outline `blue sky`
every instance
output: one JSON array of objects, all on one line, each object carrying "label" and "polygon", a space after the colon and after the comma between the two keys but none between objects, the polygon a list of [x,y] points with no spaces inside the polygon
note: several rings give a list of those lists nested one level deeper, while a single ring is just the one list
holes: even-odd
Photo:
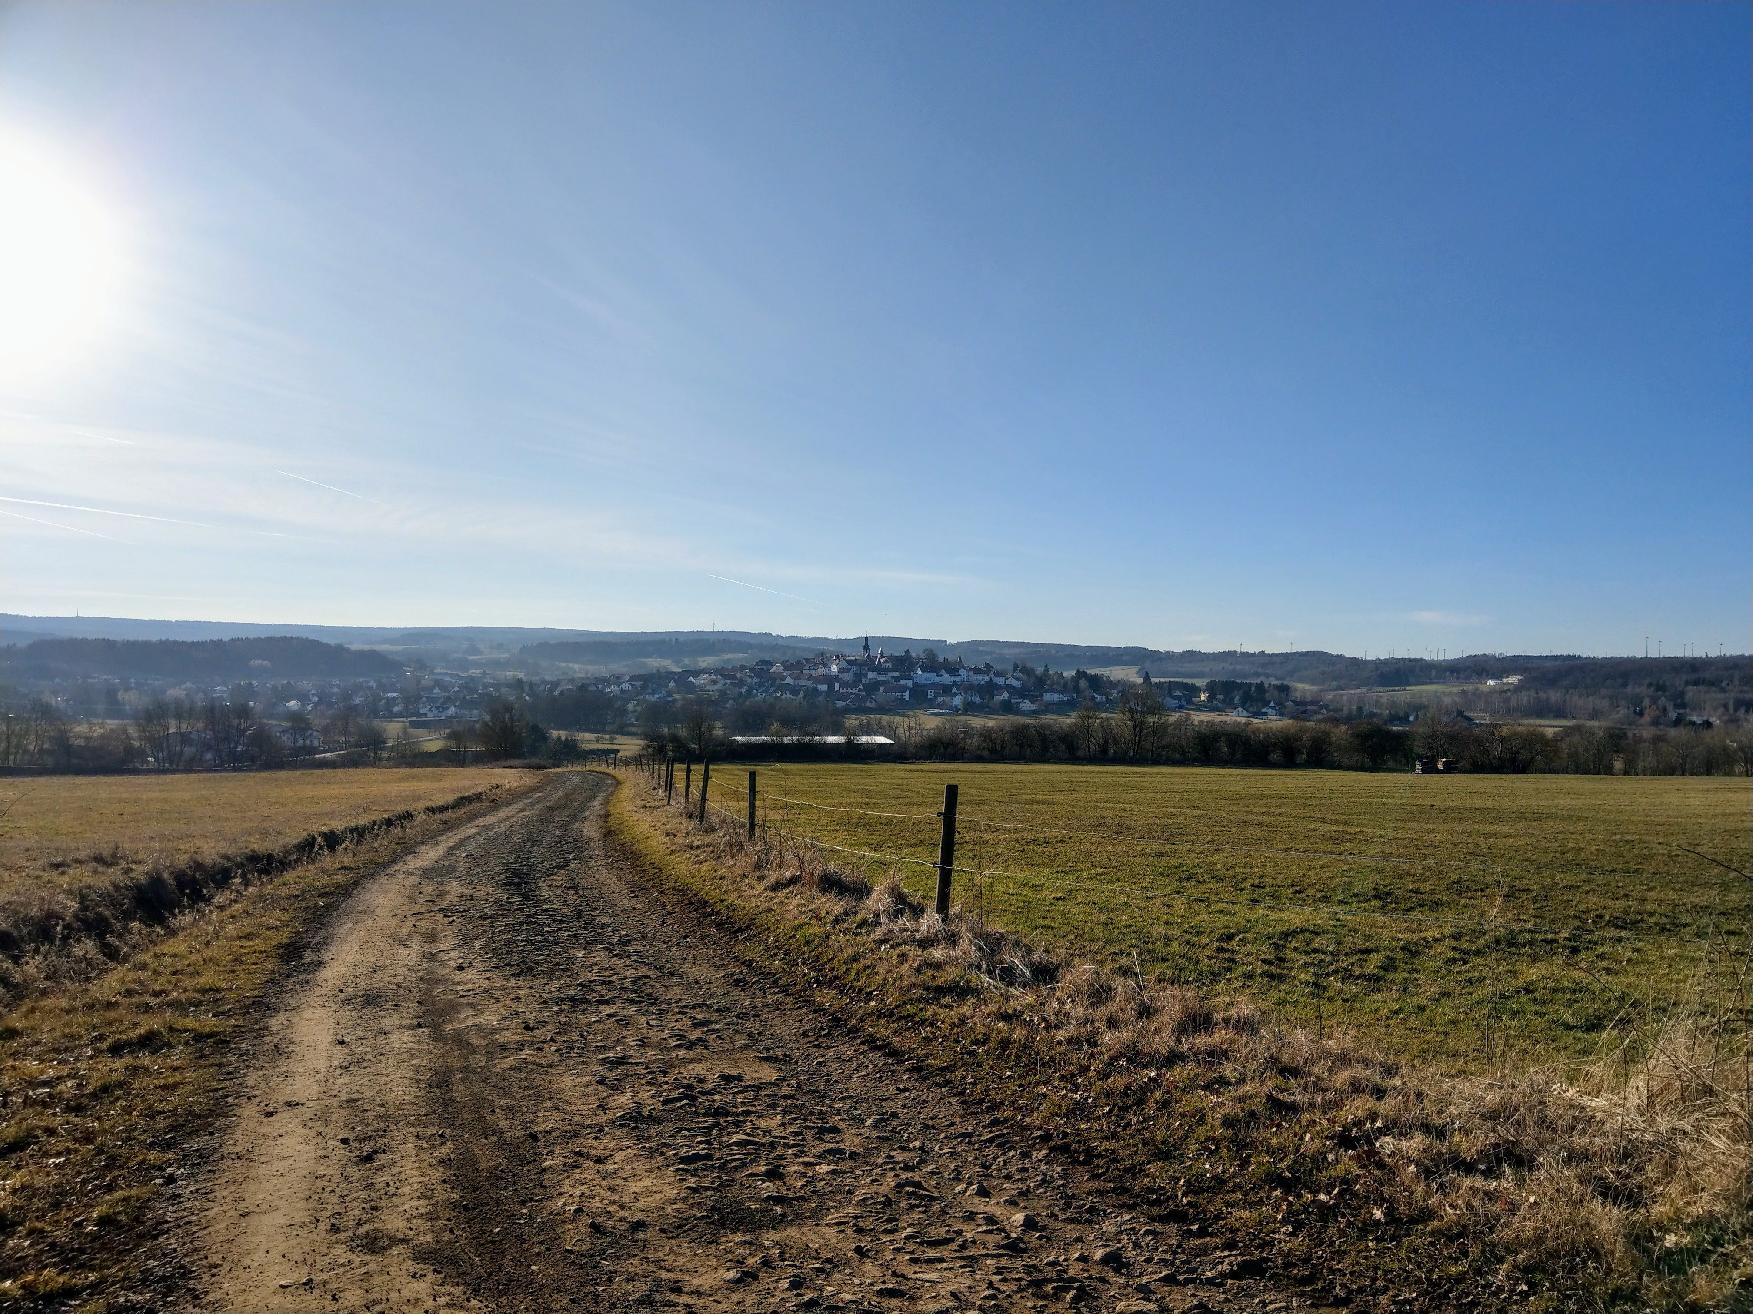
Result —
[{"label": "blue sky", "polygon": [[0,12],[0,122],[111,217],[98,327],[0,384],[0,609],[337,623],[707,627],[1262,648],[1636,651],[1643,637],[1748,650],[1752,421],[1748,5],[317,4],[17,4]]}]

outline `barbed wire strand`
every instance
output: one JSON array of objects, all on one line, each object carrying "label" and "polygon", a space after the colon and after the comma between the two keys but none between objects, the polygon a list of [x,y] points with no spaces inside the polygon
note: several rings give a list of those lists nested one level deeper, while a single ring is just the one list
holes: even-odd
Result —
[{"label": "barbed wire strand", "polygon": [[[1602,928],[1558,925],[1532,921],[1492,921],[1489,910],[1482,910],[1481,919],[1412,912],[1353,908],[1333,902],[1264,903],[1227,898],[1181,889],[1169,897],[1206,906],[1257,912],[1317,914],[1344,920],[1365,920],[1456,929],[1480,928],[1488,932],[1539,932],[1558,937],[1587,935],[1604,941]],[[816,848],[871,860],[937,869],[935,860],[832,843],[782,828],[779,834]],[[874,813],[863,810],[815,804],[790,796],[771,794],[772,800],[825,810],[910,819],[938,820],[937,814]],[[1027,882],[1031,874],[975,865],[955,864],[950,871],[990,881],[994,876]],[[1109,839],[1091,831],[1061,831],[1088,838]],[[1252,848],[1259,851],[1296,856],[1304,851]],[[1142,837],[1116,837],[1136,844],[1153,842]],[[733,821],[729,814],[713,809]],[[1622,940],[1628,933],[1613,937]]]},{"label": "barbed wire strand", "polygon": [[778,800],[817,810],[870,816],[884,818],[916,820],[937,820],[939,813],[905,813],[871,810],[844,806],[828,805],[786,796],[773,795]]},{"label": "barbed wire strand", "polygon": [[[1169,898],[1229,910],[1245,909],[1251,912],[1316,914],[1347,920],[1359,920],[1485,931],[1539,931],[1558,936],[1592,935],[1600,942],[1598,928],[1555,926],[1547,923],[1503,921],[1500,916],[1501,900],[1478,917],[1455,918],[1413,913],[1351,908],[1335,903],[1258,903],[1178,889]],[[1652,1017],[1673,1011],[1674,1000],[1664,1004],[1640,992],[1608,980],[1584,964],[1560,961],[1518,964],[1514,991],[1567,976],[1581,977],[1597,987],[1626,1001],[1603,1034],[1617,1027],[1635,1003]],[[938,862],[895,853],[835,844],[767,823],[782,838],[811,847],[879,863],[900,864],[938,869]],[[995,877],[1026,880],[1029,875],[986,866],[979,861],[978,840],[970,839],[975,858],[973,865],[953,864],[950,871],[971,877],[979,925],[985,925],[986,895]],[[708,802],[707,810],[735,826],[747,821]],[[868,814],[937,820],[937,814]],[[779,803],[810,803],[783,795],[762,796]],[[863,812],[859,809],[824,808],[824,810]],[[1706,970],[1701,961],[1694,974]]]}]

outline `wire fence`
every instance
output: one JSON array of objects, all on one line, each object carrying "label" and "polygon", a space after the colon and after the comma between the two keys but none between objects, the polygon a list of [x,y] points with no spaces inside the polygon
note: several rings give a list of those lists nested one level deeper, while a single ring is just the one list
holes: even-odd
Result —
[{"label": "wire fence", "polygon": [[[1486,1058],[1508,1047],[1504,1021],[1541,986],[1562,995],[1581,990],[1603,1020],[1590,1028],[1622,1049],[1629,1018],[1644,1026],[1670,1019],[1687,1006],[1675,995],[1711,995],[1701,977],[1730,939],[1717,915],[1707,923],[1690,989],[1663,996],[1637,987],[1631,974],[1640,939],[1631,929],[1549,921],[1506,913],[1502,890],[1477,912],[1467,915],[1362,907],[1350,902],[1289,900],[1264,894],[1250,897],[1179,887],[1166,897],[1169,903],[1283,921],[1317,939],[1334,924],[1399,935],[1389,942],[1403,952],[1416,947],[1417,937],[1445,936],[1487,955],[1493,937],[1517,936],[1566,953],[1541,961],[1505,957],[1482,1001],[1473,993]],[[983,928],[1026,886],[1034,891],[1066,873],[999,866],[1004,847],[991,841],[991,833],[1041,835],[1160,857],[1164,850],[1229,851],[1405,869],[1432,866],[1480,873],[1511,870],[1481,859],[1397,855],[1265,845],[1227,837],[1220,841],[1176,835],[1151,836],[1004,820],[958,810],[953,828],[958,860],[949,863],[892,849],[835,842],[807,832],[808,817],[828,814],[882,823],[921,822],[920,844],[938,843],[944,814],[833,804],[755,789],[751,838],[785,842],[853,861],[871,886],[905,870],[926,869],[954,882],[957,913]],[[1347,991],[1382,993],[1381,979],[1347,983],[1336,944],[1309,950],[1323,964],[1310,972],[1307,990],[1318,1018],[1324,1001],[1342,999]],[[1131,932],[1133,965],[1142,977],[1144,956],[1160,968],[1187,954],[1177,927],[1159,925],[1153,942]],[[1113,959],[1116,946],[1078,931],[1079,918],[1071,917],[1054,929],[1054,939],[1077,956]],[[750,812],[739,815],[692,793],[706,785],[698,774],[688,784],[688,812],[743,831],[751,826]],[[1752,942],[1733,992],[1739,1002],[1722,1016],[1738,1024],[1743,1038],[1753,1025],[1753,997],[1747,996],[1753,964]],[[1609,975],[1577,957],[1582,950],[1624,954]],[[1666,846],[1744,876],[1738,868],[1683,846]],[[657,791],[666,791],[665,763],[647,763]],[[675,784],[675,800],[682,801],[683,786]],[[1753,921],[1742,932],[1753,942]],[[1484,946],[1466,938],[1484,935]]]}]

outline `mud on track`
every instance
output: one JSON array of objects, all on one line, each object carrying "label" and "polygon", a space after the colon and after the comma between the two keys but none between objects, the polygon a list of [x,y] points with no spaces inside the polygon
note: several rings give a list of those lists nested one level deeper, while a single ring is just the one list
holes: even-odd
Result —
[{"label": "mud on track", "polygon": [[601,841],[605,777],[567,774],[417,850],[362,887],[338,917],[316,967],[287,1000],[238,1094],[236,1120],[200,1197],[191,1257],[207,1310],[755,1310],[1292,1309],[1295,1298],[1182,1259],[1178,1237],[947,1097],[738,964],[717,928],[621,868]]}]

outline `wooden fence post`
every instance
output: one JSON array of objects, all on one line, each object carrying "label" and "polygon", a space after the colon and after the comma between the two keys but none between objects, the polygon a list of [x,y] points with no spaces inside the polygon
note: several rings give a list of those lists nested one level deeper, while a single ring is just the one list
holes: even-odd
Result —
[{"label": "wooden fence post", "polygon": [[692,792],[691,788],[692,764],[691,759],[684,763],[684,809],[688,807]]},{"label": "wooden fence post", "polygon": [[698,808],[698,824],[704,826],[706,819],[708,786],[709,782],[710,764],[709,759],[703,761],[701,789],[699,793]]},{"label": "wooden fence post", "polygon": [[942,820],[935,903],[935,911],[940,917],[947,916],[949,910],[955,850],[956,817],[958,801],[958,785],[946,783],[943,809],[940,815]]},{"label": "wooden fence post", "polygon": [[667,805],[672,801],[674,784],[674,758],[666,758],[665,781],[665,800]]},{"label": "wooden fence post", "polygon": [[747,814],[747,838],[751,841],[755,840],[756,832],[757,804],[757,772],[751,768],[748,773]]}]

